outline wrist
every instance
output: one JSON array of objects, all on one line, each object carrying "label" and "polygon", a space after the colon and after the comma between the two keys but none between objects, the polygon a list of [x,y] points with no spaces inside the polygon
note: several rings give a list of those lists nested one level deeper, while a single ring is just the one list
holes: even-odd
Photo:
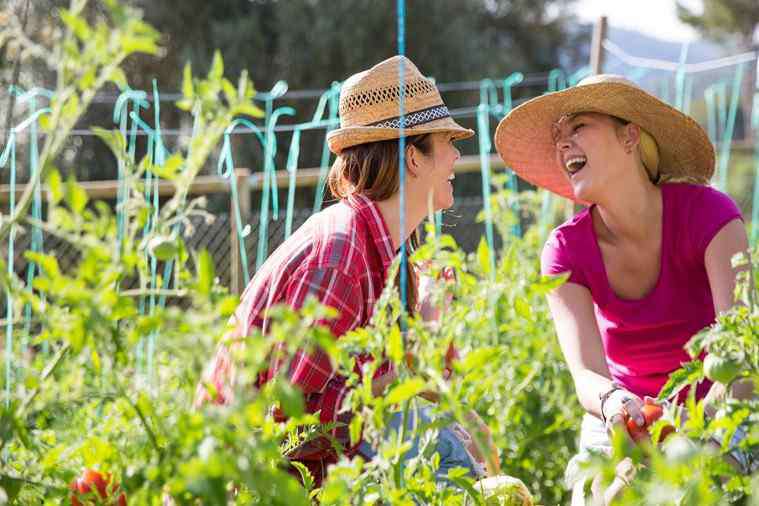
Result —
[{"label": "wrist", "polygon": [[603,423],[606,424],[608,417],[606,415],[605,408],[610,397],[617,392],[624,391],[624,388],[619,383],[612,381],[608,389],[599,393],[600,407],[599,409]]}]

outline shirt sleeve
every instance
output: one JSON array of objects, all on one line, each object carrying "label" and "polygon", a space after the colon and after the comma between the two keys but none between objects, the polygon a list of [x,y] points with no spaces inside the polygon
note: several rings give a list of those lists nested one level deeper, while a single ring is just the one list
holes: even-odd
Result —
[{"label": "shirt sleeve", "polygon": [[[288,284],[284,302],[295,309],[301,308],[308,297],[314,297],[323,304],[337,310],[339,314],[335,319],[327,319],[316,322],[329,328],[337,338],[356,327],[361,323],[362,308],[362,300],[357,281],[338,269],[329,267],[299,269]],[[296,352],[291,362],[288,377],[293,384],[299,386],[305,394],[323,391],[334,374],[329,357],[324,351],[318,349],[310,353],[300,350]]]},{"label": "shirt sleeve", "polygon": [[541,273],[544,275],[557,275],[569,272],[570,275],[567,281],[585,286],[589,288],[589,284],[586,277],[573,260],[572,253],[565,240],[561,234],[554,231],[549,237],[543,248],[541,256]]},{"label": "shirt sleeve", "polygon": [[690,207],[690,211],[688,232],[690,239],[691,253],[695,261],[703,263],[706,250],[714,237],[724,226],[735,219],[742,219],[741,211],[731,197],[711,187],[702,187],[700,192],[694,199]]}]

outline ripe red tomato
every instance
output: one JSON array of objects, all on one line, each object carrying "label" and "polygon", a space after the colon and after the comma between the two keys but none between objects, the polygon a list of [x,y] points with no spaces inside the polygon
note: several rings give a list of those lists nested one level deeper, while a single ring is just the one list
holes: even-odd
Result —
[{"label": "ripe red tomato", "polygon": [[[80,506],[94,504],[93,500],[95,491],[102,501],[96,504],[106,504],[110,506],[127,506],[126,496],[124,492],[119,493],[120,486],[112,478],[111,473],[101,473],[92,469],[85,469],[81,476],[71,483],[69,487],[72,490],[71,501],[72,506]],[[84,502],[80,501],[81,498]]]},{"label": "ripe red tomato", "polygon": [[[641,409],[645,422],[644,427],[639,427],[631,417],[627,418],[626,423],[629,434],[636,443],[641,441],[649,437],[649,427],[663,415],[663,411],[662,407],[654,403],[646,402]],[[660,441],[662,441],[670,434],[674,431],[674,426],[668,425],[662,429],[660,436]]]}]

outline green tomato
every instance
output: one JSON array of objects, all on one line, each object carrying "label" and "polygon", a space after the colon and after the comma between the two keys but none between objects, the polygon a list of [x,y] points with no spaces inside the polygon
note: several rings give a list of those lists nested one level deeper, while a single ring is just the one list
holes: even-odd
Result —
[{"label": "green tomato", "polygon": [[704,371],[706,375],[710,380],[724,384],[729,384],[739,373],[741,368],[739,362],[730,358],[718,356],[710,353],[704,360]]}]

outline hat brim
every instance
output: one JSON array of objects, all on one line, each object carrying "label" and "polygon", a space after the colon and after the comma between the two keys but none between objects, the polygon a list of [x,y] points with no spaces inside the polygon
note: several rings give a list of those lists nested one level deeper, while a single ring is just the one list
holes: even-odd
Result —
[{"label": "hat brim", "polygon": [[[400,138],[400,130],[395,128],[387,128],[366,126],[343,127],[327,133],[327,140],[330,151],[336,154],[349,147],[357,145]],[[442,133],[449,132],[457,139],[469,138],[475,134],[473,130],[462,127],[449,116],[414,127],[404,129],[404,136],[413,136],[434,133]]]},{"label": "hat brim", "polygon": [[705,131],[695,120],[644,91],[633,86],[611,82],[603,82],[573,87],[534,98],[512,110],[498,125],[494,138],[497,151],[506,164],[523,179],[537,186],[577,201],[565,170],[559,166],[552,136],[552,125],[564,115],[585,112],[594,112],[614,116],[636,124],[652,135],[658,144],[660,157],[659,174],[673,178],[685,178],[706,184],[713,175],[715,163],[714,148]]}]

